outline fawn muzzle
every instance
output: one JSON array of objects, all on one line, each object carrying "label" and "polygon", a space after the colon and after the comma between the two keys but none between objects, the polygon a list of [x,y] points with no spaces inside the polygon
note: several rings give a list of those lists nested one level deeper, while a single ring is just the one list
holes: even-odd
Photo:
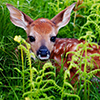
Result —
[{"label": "fawn muzzle", "polygon": [[46,46],[42,45],[37,51],[37,57],[41,60],[48,60],[50,56],[50,52],[47,48]]}]

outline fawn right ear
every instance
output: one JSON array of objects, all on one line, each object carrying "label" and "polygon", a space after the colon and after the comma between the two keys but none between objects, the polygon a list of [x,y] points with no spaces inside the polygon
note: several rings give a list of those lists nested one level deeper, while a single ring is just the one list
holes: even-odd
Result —
[{"label": "fawn right ear", "polygon": [[75,6],[76,2],[74,3],[62,11],[53,18],[50,20],[55,23],[57,28],[57,32],[61,27],[63,27],[68,24],[68,23],[70,20],[71,11],[72,11]]},{"label": "fawn right ear", "polygon": [[28,16],[13,6],[9,4],[6,4],[6,5],[10,12],[10,16],[11,22],[15,25],[24,29],[25,31],[27,27],[27,26],[34,21]]}]

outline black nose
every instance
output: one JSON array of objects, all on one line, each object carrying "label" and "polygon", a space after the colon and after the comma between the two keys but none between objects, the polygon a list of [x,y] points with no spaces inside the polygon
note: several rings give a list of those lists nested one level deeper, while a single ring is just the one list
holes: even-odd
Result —
[{"label": "black nose", "polygon": [[50,53],[50,52],[47,48],[47,47],[43,45],[43,46],[40,47],[37,52],[37,55],[40,60],[45,60],[49,59]]}]

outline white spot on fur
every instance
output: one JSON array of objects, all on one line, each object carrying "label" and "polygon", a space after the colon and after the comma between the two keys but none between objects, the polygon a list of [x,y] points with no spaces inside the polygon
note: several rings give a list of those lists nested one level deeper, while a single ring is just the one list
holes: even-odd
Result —
[{"label": "white spot on fur", "polygon": [[54,58],[58,63],[59,61],[58,57],[54,56]]},{"label": "white spot on fur", "polygon": [[62,49],[64,52],[66,42],[63,42],[63,43],[59,45],[59,48],[55,47],[54,48],[54,52],[57,53]]}]

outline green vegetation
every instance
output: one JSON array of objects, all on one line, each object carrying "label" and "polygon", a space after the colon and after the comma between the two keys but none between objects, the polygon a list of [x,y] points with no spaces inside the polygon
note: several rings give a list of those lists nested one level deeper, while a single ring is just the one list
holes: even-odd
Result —
[{"label": "green vegetation", "polygon": [[[93,83],[90,82],[90,78],[100,69],[94,71],[94,72],[87,73],[85,72],[87,69],[83,72],[81,78],[84,78],[78,83],[77,81],[73,87],[69,81],[67,76],[70,76],[70,68],[72,68],[74,64],[74,61],[79,58],[78,57],[81,51],[83,50],[87,51],[87,47],[86,49],[87,43],[83,45],[79,44],[79,48],[82,45],[83,48],[76,52],[68,52],[74,54],[72,61],[68,63],[70,63],[69,69],[65,71],[66,72],[61,71],[56,75],[56,68],[52,65],[50,61],[46,62],[42,62],[38,60],[34,61],[33,59],[30,59],[29,44],[26,43],[24,39],[26,39],[26,34],[24,30],[20,28],[13,25],[10,20],[9,13],[5,3],[9,3],[16,7],[20,10],[22,11],[33,19],[41,18],[42,17],[50,19],[53,17],[62,10],[73,3],[78,1],[80,0],[25,0],[10,0],[12,1],[5,0],[1,0],[0,3],[0,100],[24,100],[22,99],[29,100],[82,100],[99,100],[100,98],[100,85],[97,81]],[[60,30],[57,36],[61,38],[85,38],[86,42],[87,40],[92,46],[92,44],[91,40],[98,43],[99,43],[100,39],[100,0],[84,0],[84,2],[76,7],[75,9],[71,14],[71,19],[69,23],[65,27]],[[18,43],[13,40],[16,35],[20,35],[22,40]],[[91,64],[86,62],[87,56],[84,58],[84,62],[85,66]],[[81,71],[80,68],[76,65],[75,65],[79,71],[77,71],[80,75]],[[22,43],[23,41],[27,48],[23,47]],[[18,51],[16,50],[17,46],[20,47]],[[90,56],[100,56],[95,54]],[[84,84],[82,84],[82,80],[84,80]],[[94,44],[97,45],[96,43]],[[62,66],[63,68],[63,63]]]}]

